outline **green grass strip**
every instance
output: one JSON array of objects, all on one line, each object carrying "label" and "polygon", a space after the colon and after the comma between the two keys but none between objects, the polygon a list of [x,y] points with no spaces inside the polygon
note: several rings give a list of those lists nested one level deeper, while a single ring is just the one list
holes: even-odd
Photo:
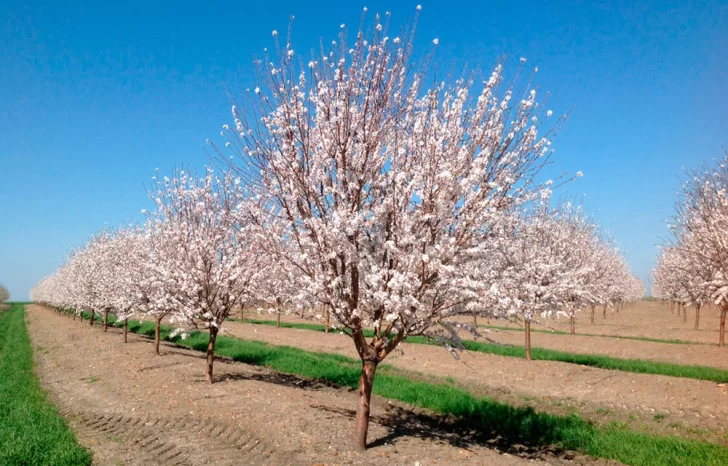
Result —
[{"label": "green grass strip", "polygon": [[13,304],[10,310],[0,313],[0,465],[66,465],[73,466],[90,464],[92,459],[91,453],[79,446],[73,433],[54,407],[46,398],[33,371],[32,350],[24,319],[24,310],[22,304]]},{"label": "green grass strip", "polygon": [[[616,426],[598,427],[576,415],[562,416],[538,412],[530,407],[515,407],[487,398],[476,397],[464,389],[450,384],[426,382],[405,376],[383,364],[378,371],[373,390],[378,396],[397,400],[446,415],[456,416],[461,427],[477,434],[480,441],[498,438],[511,445],[521,444],[539,447],[550,445],[581,452],[591,456],[617,460],[625,464],[639,466],[679,465],[723,466],[728,464],[728,449],[712,443],[673,437],[651,435]],[[217,340],[216,353],[244,363],[267,367],[279,372],[333,383],[353,389],[357,387],[361,369],[360,361],[342,355],[307,351],[298,348],[272,345],[264,342],[221,336]],[[186,340],[177,336],[170,338],[171,328],[162,326],[161,337],[182,346],[201,351],[207,349],[208,335],[204,332],[193,332]],[[129,321],[129,330],[153,337],[154,323]]]},{"label": "green grass strip", "polygon": [[[608,356],[565,352],[536,347],[532,347],[532,358],[536,360],[556,361],[606,369],[637,373],[651,374],[711,381],[722,383],[728,382],[728,370],[706,366],[694,365],[685,365],[644,360],[616,358]],[[470,340],[463,340],[464,347],[471,351],[479,352],[503,356],[525,358],[525,348],[521,346],[509,345],[501,345]],[[303,329],[317,331],[324,331],[326,326],[319,324],[281,322],[281,327]],[[254,324],[270,326],[276,326],[276,322],[271,320],[246,319],[245,321]],[[410,343],[421,344],[435,344],[422,337],[408,337],[406,341]],[[364,330],[365,335],[370,338],[373,334],[373,330]]]}]

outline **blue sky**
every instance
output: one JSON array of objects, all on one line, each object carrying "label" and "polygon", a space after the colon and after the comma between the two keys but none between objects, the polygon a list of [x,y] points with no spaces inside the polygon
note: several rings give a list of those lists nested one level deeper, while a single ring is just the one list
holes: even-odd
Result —
[{"label": "blue sky", "polygon": [[[300,51],[334,39],[342,22],[356,28],[364,5],[370,13],[391,11],[395,26],[413,18],[417,2],[252,2],[64,2],[4,1],[0,3],[0,281],[8,286],[14,299],[27,299],[29,287],[58,266],[65,253],[105,225],[117,225],[139,217],[140,209],[148,205],[143,185],[158,167],[168,171],[175,166],[202,167],[207,161],[203,141],[216,138],[222,125],[230,122],[228,93],[236,94],[253,85],[252,59],[272,43],[271,30],[286,31],[289,15],[294,14],[293,44]],[[470,2],[449,1],[423,2],[416,46],[428,52],[435,36],[441,41],[435,58],[442,67],[470,65],[487,71],[504,54],[511,70],[522,55],[539,68],[538,84],[551,93],[550,106],[558,112],[574,109],[555,145],[555,169],[586,174],[560,194],[583,197],[584,205],[620,243],[635,273],[647,279],[655,256],[655,244],[666,235],[664,220],[670,215],[681,170],[722,155],[728,137],[728,2],[619,1],[589,2],[500,1]]]}]

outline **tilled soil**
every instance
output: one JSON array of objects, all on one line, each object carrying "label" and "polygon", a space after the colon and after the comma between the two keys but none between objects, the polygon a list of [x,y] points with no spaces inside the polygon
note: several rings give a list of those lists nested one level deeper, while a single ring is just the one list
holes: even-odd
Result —
[{"label": "tilled soil", "polygon": [[[34,345],[38,374],[42,384],[83,443],[93,451],[95,465],[111,465],[356,464],[481,464],[498,465],[537,464],[615,464],[565,452],[537,451],[517,445],[510,445],[503,452],[470,433],[448,429],[448,421],[426,412],[375,397],[369,449],[365,452],[352,451],[348,448],[357,393],[252,366],[220,360],[215,365],[217,383],[210,385],[203,378],[204,359],[199,353],[163,343],[161,356],[154,355],[152,343],[146,338],[129,333],[129,343],[124,345],[120,330],[111,328],[105,334],[99,325],[93,327],[59,316],[44,308],[27,305],[28,329]],[[331,335],[319,339],[329,342],[344,342],[338,337]],[[291,332],[306,344],[308,334]]]},{"label": "tilled soil", "polygon": [[[566,335],[551,333],[531,332],[531,346],[579,354],[594,354],[626,359],[637,359],[686,365],[700,365],[728,369],[728,350],[714,345],[692,344],[678,344],[660,343],[619,338],[575,335]],[[491,331],[487,336],[502,344],[524,345],[525,331]]]},{"label": "tilled soil", "polygon": [[[719,317],[720,313],[717,307],[705,305],[700,312],[699,330],[694,330],[695,318],[695,307],[687,307],[687,321],[683,316],[669,310],[666,305],[658,301],[640,301],[628,305],[617,313],[612,309],[608,309],[605,317],[601,308],[596,309],[594,325],[590,321],[590,309],[577,313],[576,333],[652,338],[657,339],[668,339],[688,341],[717,346],[718,341]],[[550,320],[544,320],[544,324],[553,329],[569,332],[569,320],[562,318],[556,321]],[[502,321],[492,320],[493,325],[503,325]],[[536,324],[535,328],[546,328]]]},{"label": "tilled soil", "polygon": [[[539,408],[557,412],[566,412],[575,408],[596,421],[637,421],[638,427],[660,432],[684,433],[680,427],[703,429],[713,431],[706,438],[721,439],[728,417],[728,387],[724,384],[698,380],[609,370],[551,361],[528,361],[524,359],[473,352],[464,352],[459,363],[444,349],[437,346],[406,344],[401,345],[402,353],[392,353],[385,362],[398,368],[443,377],[450,377],[471,391],[513,402],[513,398],[520,398]],[[314,331],[227,322],[225,326],[230,335],[318,351],[338,353],[357,358],[354,346],[349,337],[336,333],[326,334]],[[626,340],[614,340],[613,345],[639,343]],[[538,333],[533,338],[558,336]],[[661,345],[670,347],[690,345]]]}]

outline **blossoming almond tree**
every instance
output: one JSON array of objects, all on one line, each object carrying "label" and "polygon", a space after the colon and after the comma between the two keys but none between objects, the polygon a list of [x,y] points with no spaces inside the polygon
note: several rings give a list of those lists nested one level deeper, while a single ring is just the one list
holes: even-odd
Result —
[{"label": "blossoming almond tree", "polygon": [[[149,296],[153,293],[150,289],[155,283],[152,277],[152,269],[149,265],[149,252],[150,244],[149,235],[140,227],[127,227],[116,232],[114,236],[114,247],[113,256],[115,264],[115,275],[116,291],[111,298],[111,307],[115,310],[116,318],[123,322],[123,328],[124,342],[127,343],[128,320],[139,313],[144,314],[149,308]],[[155,350],[159,355],[159,332],[158,329],[155,333]]]},{"label": "blossoming almond tree", "polygon": [[[541,186],[533,180],[549,156],[554,127],[541,127],[549,113],[537,100],[536,91],[503,84],[501,64],[481,83],[473,74],[450,82],[433,82],[426,67],[417,72],[411,61],[411,31],[392,37],[378,15],[368,35],[360,30],[353,45],[347,45],[345,28],[329,50],[302,67],[289,40],[277,47],[277,58],[259,62],[259,85],[232,109],[235,126],[229,129],[229,145],[239,153],[238,173],[259,189],[265,216],[260,234],[267,236],[268,252],[283,266],[295,271],[296,287],[287,287],[281,293],[293,293],[292,301],[326,306],[339,329],[351,338],[362,363],[354,441],[357,448],[366,448],[371,396],[377,366],[409,335],[425,335],[457,346],[459,328],[478,334],[477,328],[450,318],[459,315],[488,315],[485,303],[491,285],[476,279],[480,255],[494,239],[493,228],[511,211],[539,196]],[[365,327],[374,328],[373,338],[364,337]]]},{"label": "blossoming almond tree", "polygon": [[149,265],[159,277],[161,297],[156,299],[154,305],[158,309],[174,309],[170,320],[185,327],[203,328],[209,331],[206,378],[209,383],[213,382],[214,349],[219,330],[233,308],[242,304],[249,296],[256,277],[263,272],[262,265],[263,256],[248,225],[250,221],[248,202],[243,198],[239,182],[226,173],[219,177],[211,169],[198,177],[178,170],[171,179],[156,180],[151,192],[156,204],[156,210],[150,214],[148,227],[154,243]]}]

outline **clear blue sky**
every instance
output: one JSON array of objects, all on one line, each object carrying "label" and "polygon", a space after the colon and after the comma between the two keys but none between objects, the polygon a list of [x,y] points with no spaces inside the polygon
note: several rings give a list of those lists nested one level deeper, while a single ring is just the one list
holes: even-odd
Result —
[{"label": "clear blue sky", "polygon": [[[152,1],[86,2],[3,0],[0,4],[0,280],[8,286],[14,299],[27,299],[30,286],[57,267],[64,255],[105,224],[114,226],[137,217],[147,202],[143,186],[157,167],[166,171],[177,165],[203,166],[207,160],[203,141],[218,136],[221,125],[230,122],[227,90],[236,95],[252,85],[252,57],[272,45],[271,30],[285,31],[290,14],[294,14],[294,45],[298,51],[316,47],[320,38],[334,39],[342,22],[356,28],[364,5],[370,13],[391,10],[393,23],[400,24],[413,17],[417,1],[361,2],[156,2]],[[508,1],[466,2],[443,0],[424,2],[417,37],[422,50],[430,50],[432,38],[440,38],[437,61],[448,68],[454,63],[489,69],[501,55],[508,55],[511,70],[521,55],[540,68],[538,83],[552,94],[549,105],[557,112],[573,107],[573,113],[555,143],[557,168],[586,174],[563,194],[584,196],[584,204],[621,244],[635,273],[648,278],[658,240],[666,235],[664,221],[670,214],[681,169],[721,155],[728,139],[728,1],[583,2]]]}]

